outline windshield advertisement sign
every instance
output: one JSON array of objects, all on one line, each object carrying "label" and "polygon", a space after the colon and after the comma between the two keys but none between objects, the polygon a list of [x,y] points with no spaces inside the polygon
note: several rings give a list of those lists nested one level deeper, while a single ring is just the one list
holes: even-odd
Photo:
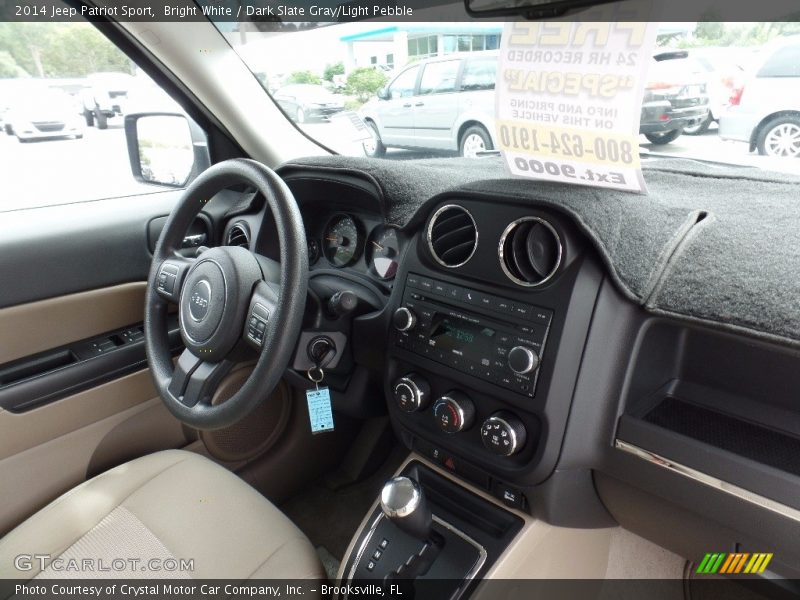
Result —
[{"label": "windshield advertisement sign", "polygon": [[496,136],[509,171],[515,176],[646,193],[638,152],[640,116],[645,80],[657,31],[657,24],[646,22],[617,22],[552,21],[548,22],[506,22],[501,45],[496,98]]}]

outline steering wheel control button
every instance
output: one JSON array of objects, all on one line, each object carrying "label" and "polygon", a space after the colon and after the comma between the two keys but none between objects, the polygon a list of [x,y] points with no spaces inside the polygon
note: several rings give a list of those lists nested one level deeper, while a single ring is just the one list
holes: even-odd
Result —
[{"label": "steering wheel control button", "polygon": [[457,391],[451,391],[438,399],[434,405],[433,410],[434,415],[437,424],[442,431],[449,434],[457,433],[468,429],[473,425],[475,418],[475,408],[473,403],[464,393]]},{"label": "steering wheel control button", "polygon": [[169,300],[174,300],[175,298],[177,278],[180,270],[176,265],[166,263],[162,265],[158,275],[156,289],[161,295]]},{"label": "steering wheel control button", "polygon": [[480,432],[482,443],[491,453],[501,456],[510,456],[520,451],[525,446],[527,432],[523,422],[509,412],[500,412],[491,416],[482,424]]},{"label": "steering wheel control button", "polygon": [[262,305],[256,302],[251,312],[247,327],[247,337],[255,344],[259,347],[263,346],[264,337],[268,321],[271,313]]},{"label": "steering wheel control button", "polygon": [[399,408],[404,411],[410,413],[424,410],[430,402],[430,387],[427,381],[423,378],[413,373],[399,379],[395,384],[394,389],[394,394],[395,400]]},{"label": "steering wheel control button", "polygon": [[399,307],[394,313],[393,318],[393,322],[395,329],[401,332],[406,332],[412,330],[416,324],[417,320],[416,316],[408,307]]},{"label": "steering wheel control button", "polygon": [[515,346],[508,351],[507,360],[509,368],[515,373],[519,375],[525,375],[533,372],[539,367],[539,358],[535,351],[525,346]]},{"label": "steering wheel control button", "polygon": [[199,280],[193,287],[190,297],[190,316],[195,322],[200,322],[208,316],[209,308],[212,298],[211,286],[207,280]]}]

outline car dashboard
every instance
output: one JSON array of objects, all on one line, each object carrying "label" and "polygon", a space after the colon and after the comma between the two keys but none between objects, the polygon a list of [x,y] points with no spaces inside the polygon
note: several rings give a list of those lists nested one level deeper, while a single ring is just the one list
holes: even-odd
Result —
[{"label": "car dashboard", "polygon": [[[797,388],[799,353],[790,345],[721,326],[719,322],[671,314],[632,300],[609,256],[613,254],[577,214],[549,200],[552,189],[529,184],[530,198],[503,190],[504,184],[457,185],[431,194],[398,211],[380,175],[357,169],[291,165],[279,171],[297,200],[306,226],[310,291],[303,331],[288,378],[296,386],[308,388],[307,370],[316,364],[311,346],[322,337],[335,345],[335,358],[323,365],[335,411],[360,418],[388,413],[396,435],[406,447],[504,504],[560,526],[591,528],[620,524],[684,556],[704,555],[711,539],[721,548],[768,547],[776,556],[775,569],[791,574],[796,548],[787,533],[800,527],[800,478],[794,452],[800,438],[800,412],[789,391]],[[277,235],[266,205],[253,196],[225,219],[221,241],[245,239],[256,252],[278,259]],[[341,294],[353,294],[354,306],[341,306]]]}]

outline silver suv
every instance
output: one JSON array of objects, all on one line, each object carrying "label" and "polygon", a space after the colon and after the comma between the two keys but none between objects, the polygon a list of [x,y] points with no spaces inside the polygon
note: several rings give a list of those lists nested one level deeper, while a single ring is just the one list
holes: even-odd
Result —
[{"label": "silver suv", "polygon": [[372,138],[363,144],[367,156],[382,156],[388,147],[458,151],[461,156],[476,157],[480,151],[494,149],[494,93],[498,55],[497,51],[447,55],[415,63],[400,71],[387,86],[378,92],[377,97],[363,106],[359,113],[372,132]]},{"label": "silver suv", "polygon": [[762,54],[763,58],[756,63],[756,67],[749,75],[742,86],[734,91],[729,109],[720,119],[720,138],[749,142],[751,151],[757,149],[760,155],[800,157],[800,36],[791,36],[779,39],[768,46]]}]

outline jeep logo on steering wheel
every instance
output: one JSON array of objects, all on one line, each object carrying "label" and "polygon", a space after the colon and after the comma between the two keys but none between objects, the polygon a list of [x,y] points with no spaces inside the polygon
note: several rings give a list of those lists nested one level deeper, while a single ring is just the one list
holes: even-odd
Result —
[{"label": "jeep logo on steering wheel", "polygon": [[207,280],[200,280],[193,287],[189,301],[189,307],[191,316],[194,321],[200,322],[207,316],[211,298],[211,287]]}]

